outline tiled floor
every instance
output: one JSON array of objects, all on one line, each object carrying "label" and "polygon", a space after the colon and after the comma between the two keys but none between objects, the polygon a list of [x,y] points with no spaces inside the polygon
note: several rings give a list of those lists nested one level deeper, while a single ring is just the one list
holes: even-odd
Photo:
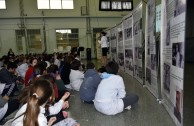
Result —
[{"label": "tiled floor", "polygon": [[129,111],[124,111],[124,112],[114,116],[107,116],[97,112],[92,104],[86,104],[80,101],[79,94],[78,92],[72,92],[72,94],[70,100],[70,107],[69,111],[70,115],[71,116],[77,120],[81,125],[82,126],[175,126],[174,122],[168,114],[163,105],[159,104],[158,103],[156,99],[147,89],[142,87],[142,85],[138,83],[135,79],[124,73],[121,73],[121,75],[124,79],[126,87],[126,89],[128,93],[130,92],[138,94],[140,98],[137,106],[131,110]]}]

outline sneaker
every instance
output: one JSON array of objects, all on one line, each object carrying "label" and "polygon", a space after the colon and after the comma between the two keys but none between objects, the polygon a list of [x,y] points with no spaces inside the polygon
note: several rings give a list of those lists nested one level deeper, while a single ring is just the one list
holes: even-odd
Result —
[{"label": "sneaker", "polygon": [[125,108],[127,110],[131,110],[131,105],[130,105]]}]

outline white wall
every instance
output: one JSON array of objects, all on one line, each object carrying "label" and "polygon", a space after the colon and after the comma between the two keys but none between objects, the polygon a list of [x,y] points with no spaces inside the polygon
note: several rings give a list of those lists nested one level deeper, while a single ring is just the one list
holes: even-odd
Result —
[{"label": "white wall", "polygon": [[[56,48],[56,42],[55,29],[64,28],[78,28],[79,30],[79,44],[80,46],[84,46],[86,48],[91,48],[91,40],[87,41],[86,28],[86,18],[85,16],[81,16],[81,6],[86,6],[86,0],[74,0],[74,5],[75,9],[71,10],[44,10],[46,29],[47,51],[48,53],[52,53],[54,48]],[[9,48],[12,48],[13,50],[16,54],[20,54],[22,52],[17,52],[16,47],[15,29],[19,29],[18,25],[20,24],[20,17],[19,0],[6,0],[6,4],[7,8],[6,10],[0,10],[0,41],[2,46],[0,52],[0,56],[7,54]],[[120,22],[123,16],[128,14],[130,12],[124,11],[123,12],[119,11],[109,12],[99,11],[99,0],[89,0],[90,5],[89,10],[90,17],[91,21],[91,28],[111,27]],[[41,32],[43,28],[42,15],[42,10],[38,10],[37,7],[37,1],[35,0],[23,0],[24,6],[24,12],[26,15],[25,20],[26,18],[26,25],[28,29],[36,28],[41,30]],[[140,0],[134,0],[134,1],[135,7],[139,1]],[[36,51],[38,53],[42,52],[44,49]],[[94,53],[92,48],[92,57],[95,57]],[[43,39],[43,35],[42,33],[42,37]]]}]

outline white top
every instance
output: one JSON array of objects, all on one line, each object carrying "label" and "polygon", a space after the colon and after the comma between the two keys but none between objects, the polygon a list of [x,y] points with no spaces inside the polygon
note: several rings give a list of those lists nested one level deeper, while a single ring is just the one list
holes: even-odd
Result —
[{"label": "white top", "polygon": [[70,85],[73,90],[79,91],[80,89],[80,87],[83,81],[84,77],[84,76],[83,72],[82,72],[78,70],[72,70],[72,68],[69,76],[70,81]]},{"label": "white top", "polygon": [[59,66],[57,67],[59,68],[61,64],[61,63],[59,59],[55,59],[54,64],[55,65]]},{"label": "white top", "polygon": [[101,48],[103,48],[108,47],[107,38],[106,36],[102,36],[100,41],[99,39],[98,41],[101,46]]},{"label": "white top", "polygon": [[114,115],[123,111],[124,107],[123,100],[120,98],[124,98],[126,94],[124,83],[122,77],[121,77],[118,75],[113,75],[109,77],[102,80],[99,85],[95,96],[94,103],[95,108],[100,112],[107,115]]},{"label": "white top", "polygon": [[[23,121],[24,115],[20,116],[22,114],[26,111],[27,105],[28,104],[24,104],[21,108],[16,114],[15,118],[17,118],[17,119],[13,121],[11,126],[23,126]],[[47,123],[47,119],[44,114],[45,112],[45,108],[44,108],[40,106],[40,112],[38,116],[38,120],[39,126],[48,126]]]},{"label": "white top", "polygon": [[16,71],[18,72],[19,76],[20,76],[24,79],[27,69],[28,71],[29,65],[26,63],[25,63],[21,64],[21,65],[17,67]]},{"label": "white top", "polygon": [[[17,119],[13,121],[12,126],[23,126],[23,116],[24,118],[23,114],[21,117],[19,117],[19,116],[25,112],[27,107],[27,104],[24,104],[21,108],[16,114],[15,118]],[[59,100],[58,102],[53,105],[55,106],[51,106],[50,105],[49,110],[50,115],[54,115],[58,113],[59,113],[62,108],[64,102],[63,100]],[[38,116],[38,120],[39,126],[48,126],[47,124],[47,120],[44,114],[45,112],[45,108],[44,108],[40,106],[40,112]],[[20,118],[18,118],[16,117],[18,117]]]}]

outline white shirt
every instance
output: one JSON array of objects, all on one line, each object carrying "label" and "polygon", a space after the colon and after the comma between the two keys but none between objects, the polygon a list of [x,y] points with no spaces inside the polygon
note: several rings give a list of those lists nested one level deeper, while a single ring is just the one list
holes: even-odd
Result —
[{"label": "white shirt", "polygon": [[[17,113],[16,115],[15,118],[17,118],[16,120],[13,121],[12,126],[23,126],[23,118],[24,116],[23,115],[21,117],[19,117],[22,114],[26,111],[26,108],[27,108],[27,104],[25,104],[21,108]],[[62,108],[64,102],[63,100],[59,100],[57,103],[54,104],[54,106],[49,106],[49,113],[50,115],[55,115],[55,114],[59,113]],[[44,114],[45,113],[45,108],[44,108],[40,106],[40,112],[38,116],[38,123],[39,123],[39,126],[48,126],[48,124],[47,124],[47,120]],[[18,116],[19,118],[17,118]]]},{"label": "white shirt", "polygon": [[113,75],[109,77],[102,80],[99,85],[95,96],[94,103],[95,108],[100,112],[107,115],[114,115],[123,111],[124,107],[124,104],[122,99],[120,98],[124,98],[126,94],[124,83],[122,77],[121,77],[118,75]]},{"label": "white shirt", "polygon": [[84,77],[84,76],[83,72],[82,72],[78,70],[72,70],[72,68],[69,76],[70,81],[70,85],[73,90],[79,91],[80,89],[80,87],[83,81]]},{"label": "white shirt", "polygon": [[107,37],[106,36],[102,36],[100,41],[99,39],[98,41],[100,45],[101,43],[101,48],[109,47],[108,46],[107,41]]},{"label": "white shirt", "polygon": [[26,63],[25,63],[21,64],[21,65],[17,67],[16,71],[18,72],[19,76],[20,76],[24,79],[27,69],[28,71],[29,65]]},{"label": "white shirt", "polygon": [[[24,114],[23,116],[22,114],[26,111],[27,105],[28,104],[24,104],[21,108],[16,114],[15,118],[17,118],[17,119],[13,121],[11,126],[23,126],[23,122]],[[47,121],[47,119],[44,114],[45,112],[45,108],[44,108],[40,106],[40,112],[38,116],[38,120],[39,126],[48,126]],[[20,116],[21,114],[22,116]]]}]

